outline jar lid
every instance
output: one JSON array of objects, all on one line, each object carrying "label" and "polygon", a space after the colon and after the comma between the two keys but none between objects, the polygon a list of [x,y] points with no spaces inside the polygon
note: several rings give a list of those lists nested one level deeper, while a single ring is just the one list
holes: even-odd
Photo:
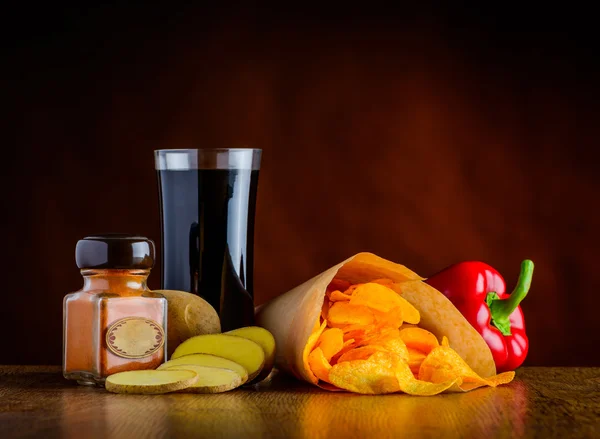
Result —
[{"label": "jar lid", "polygon": [[153,241],[145,237],[141,236],[125,234],[104,234],[100,235],[94,235],[85,237],[77,242],[75,254],[76,262],[77,266],[81,269],[87,268],[92,269],[150,269],[154,266],[155,252],[155,246]]}]

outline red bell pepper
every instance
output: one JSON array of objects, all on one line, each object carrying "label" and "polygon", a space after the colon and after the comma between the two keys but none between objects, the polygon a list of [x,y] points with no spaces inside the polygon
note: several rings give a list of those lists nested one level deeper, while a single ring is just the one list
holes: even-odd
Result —
[{"label": "red bell pepper", "polygon": [[526,259],[522,263],[518,282],[512,294],[506,294],[506,284],[500,273],[486,263],[475,261],[460,262],[444,269],[426,280],[427,283],[441,292],[453,303],[466,319],[482,336],[491,350],[498,372],[513,370],[522,364],[528,353],[529,342],[526,333],[523,313],[519,305],[528,293],[531,284],[534,265],[532,261]]}]

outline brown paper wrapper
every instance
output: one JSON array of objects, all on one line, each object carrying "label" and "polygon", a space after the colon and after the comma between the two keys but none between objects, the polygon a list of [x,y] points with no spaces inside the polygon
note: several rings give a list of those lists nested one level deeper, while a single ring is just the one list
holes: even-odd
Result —
[{"label": "brown paper wrapper", "polygon": [[358,253],[291,290],[258,307],[256,313],[257,324],[269,330],[274,336],[277,344],[276,363],[280,368],[305,381],[317,384],[317,380],[308,367],[306,359],[316,340],[309,340],[314,328],[318,323],[327,287],[334,277],[349,281],[354,284],[368,282],[376,279],[387,278],[401,284],[402,296],[420,311],[421,315],[420,327],[430,331],[438,337],[447,336],[451,347],[459,354],[476,373],[483,377],[488,377],[496,374],[495,364],[490,350],[482,337],[443,294],[424,282],[422,277],[402,265],[394,263],[371,253]]}]

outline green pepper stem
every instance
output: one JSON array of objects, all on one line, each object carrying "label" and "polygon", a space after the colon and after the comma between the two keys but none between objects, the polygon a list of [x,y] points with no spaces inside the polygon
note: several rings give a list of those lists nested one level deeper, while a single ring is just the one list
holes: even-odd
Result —
[{"label": "green pepper stem", "polygon": [[507,321],[509,317],[515,310],[526,296],[531,286],[534,265],[531,260],[524,260],[521,264],[520,274],[515,288],[507,299],[499,300],[494,300],[490,305],[490,310],[494,320],[498,322]]}]

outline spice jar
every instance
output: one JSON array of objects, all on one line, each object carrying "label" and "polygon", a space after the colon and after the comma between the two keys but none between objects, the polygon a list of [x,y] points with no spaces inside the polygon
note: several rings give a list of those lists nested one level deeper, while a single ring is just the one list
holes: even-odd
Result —
[{"label": "spice jar", "polygon": [[83,385],[103,385],[106,377],[114,373],[131,370],[154,369],[164,362],[166,351],[167,300],[160,294],[152,292],[147,288],[147,279],[154,264],[155,254],[154,242],[144,237],[118,234],[87,236],[78,242],[76,248],[76,261],[84,280],[83,289],[65,296],[63,312],[63,374],[65,378],[74,380]]}]

